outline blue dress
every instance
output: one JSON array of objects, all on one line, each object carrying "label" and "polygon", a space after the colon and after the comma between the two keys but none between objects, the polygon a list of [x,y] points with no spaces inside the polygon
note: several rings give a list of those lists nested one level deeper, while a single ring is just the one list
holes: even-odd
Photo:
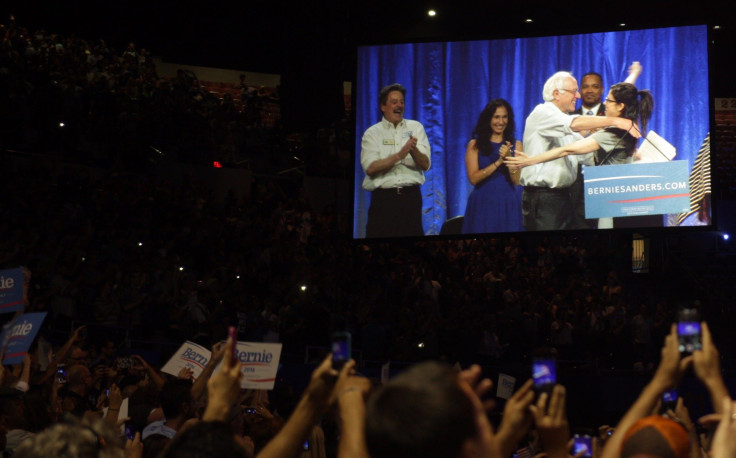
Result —
[{"label": "blue dress", "polygon": [[[522,187],[512,185],[507,179],[502,167],[487,178],[476,185],[468,198],[463,225],[463,234],[481,233],[510,232],[523,231],[522,221],[521,204]],[[502,144],[491,142],[491,154],[487,156],[478,153],[478,163],[479,169],[483,169],[499,159],[499,150]]]}]

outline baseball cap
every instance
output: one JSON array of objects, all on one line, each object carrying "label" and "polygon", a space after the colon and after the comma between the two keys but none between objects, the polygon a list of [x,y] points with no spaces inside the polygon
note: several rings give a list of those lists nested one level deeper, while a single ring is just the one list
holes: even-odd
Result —
[{"label": "baseball cap", "polygon": [[643,455],[665,458],[689,458],[690,444],[688,433],[683,425],[671,419],[656,414],[639,420],[633,424],[625,434],[621,450],[621,457],[625,458]]}]

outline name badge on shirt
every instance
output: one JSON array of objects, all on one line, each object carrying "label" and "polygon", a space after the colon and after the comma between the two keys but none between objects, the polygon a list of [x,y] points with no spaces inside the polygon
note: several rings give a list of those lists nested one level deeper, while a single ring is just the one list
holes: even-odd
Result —
[{"label": "name badge on shirt", "polygon": [[383,145],[395,145],[395,141],[392,139],[383,139]]}]

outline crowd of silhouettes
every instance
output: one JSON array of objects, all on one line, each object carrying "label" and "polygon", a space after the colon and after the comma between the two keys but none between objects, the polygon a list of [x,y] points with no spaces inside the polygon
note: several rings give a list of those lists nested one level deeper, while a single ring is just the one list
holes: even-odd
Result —
[{"label": "crowd of silhouettes", "polygon": [[14,19],[0,26],[2,41],[0,48],[0,100],[2,104],[0,148],[57,154],[86,161],[132,168],[163,153],[175,160],[199,163],[223,162],[238,163],[277,153],[286,144],[277,115],[264,126],[265,104],[279,104],[278,88],[252,87],[244,80],[231,83],[242,90],[235,105],[233,95],[212,93],[191,71],[179,70],[176,77],[159,77],[154,59],[149,51],[131,42],[121,52],[102,39],[90,40],[71,35],[62,35],[19,25]]}]

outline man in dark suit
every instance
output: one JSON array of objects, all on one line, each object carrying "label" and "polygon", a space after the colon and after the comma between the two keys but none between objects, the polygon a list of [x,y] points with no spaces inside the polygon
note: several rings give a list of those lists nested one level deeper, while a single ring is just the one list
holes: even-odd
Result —
[{"label": "man in dark suit", "polygon": [[[580,92],[582,103],[580,107],[571,113],[572,114],[591,116],[605,116],[605,105],[601,102],[604,88],[603,87],[601,74],[595,72],[589,72],[584,74],[581,80]],[[582,167],[580,163],[576,181],[571,188],[570,194],[575,210],[575,214],[573,220],[573,228],[578,229],[596,228],[596,220],[586,220],[584,209],[584,189]],[[582,133],[586,136],[593,131]]]},{"label": "man in dark suit", "polygon": [[582,76],[580,89],[582,106],[570,114],[575,114],[593,116],[605,116],[605,105],[601,103],[604,88],[603,87],[601,75],[595,72],[589,72]]}]

